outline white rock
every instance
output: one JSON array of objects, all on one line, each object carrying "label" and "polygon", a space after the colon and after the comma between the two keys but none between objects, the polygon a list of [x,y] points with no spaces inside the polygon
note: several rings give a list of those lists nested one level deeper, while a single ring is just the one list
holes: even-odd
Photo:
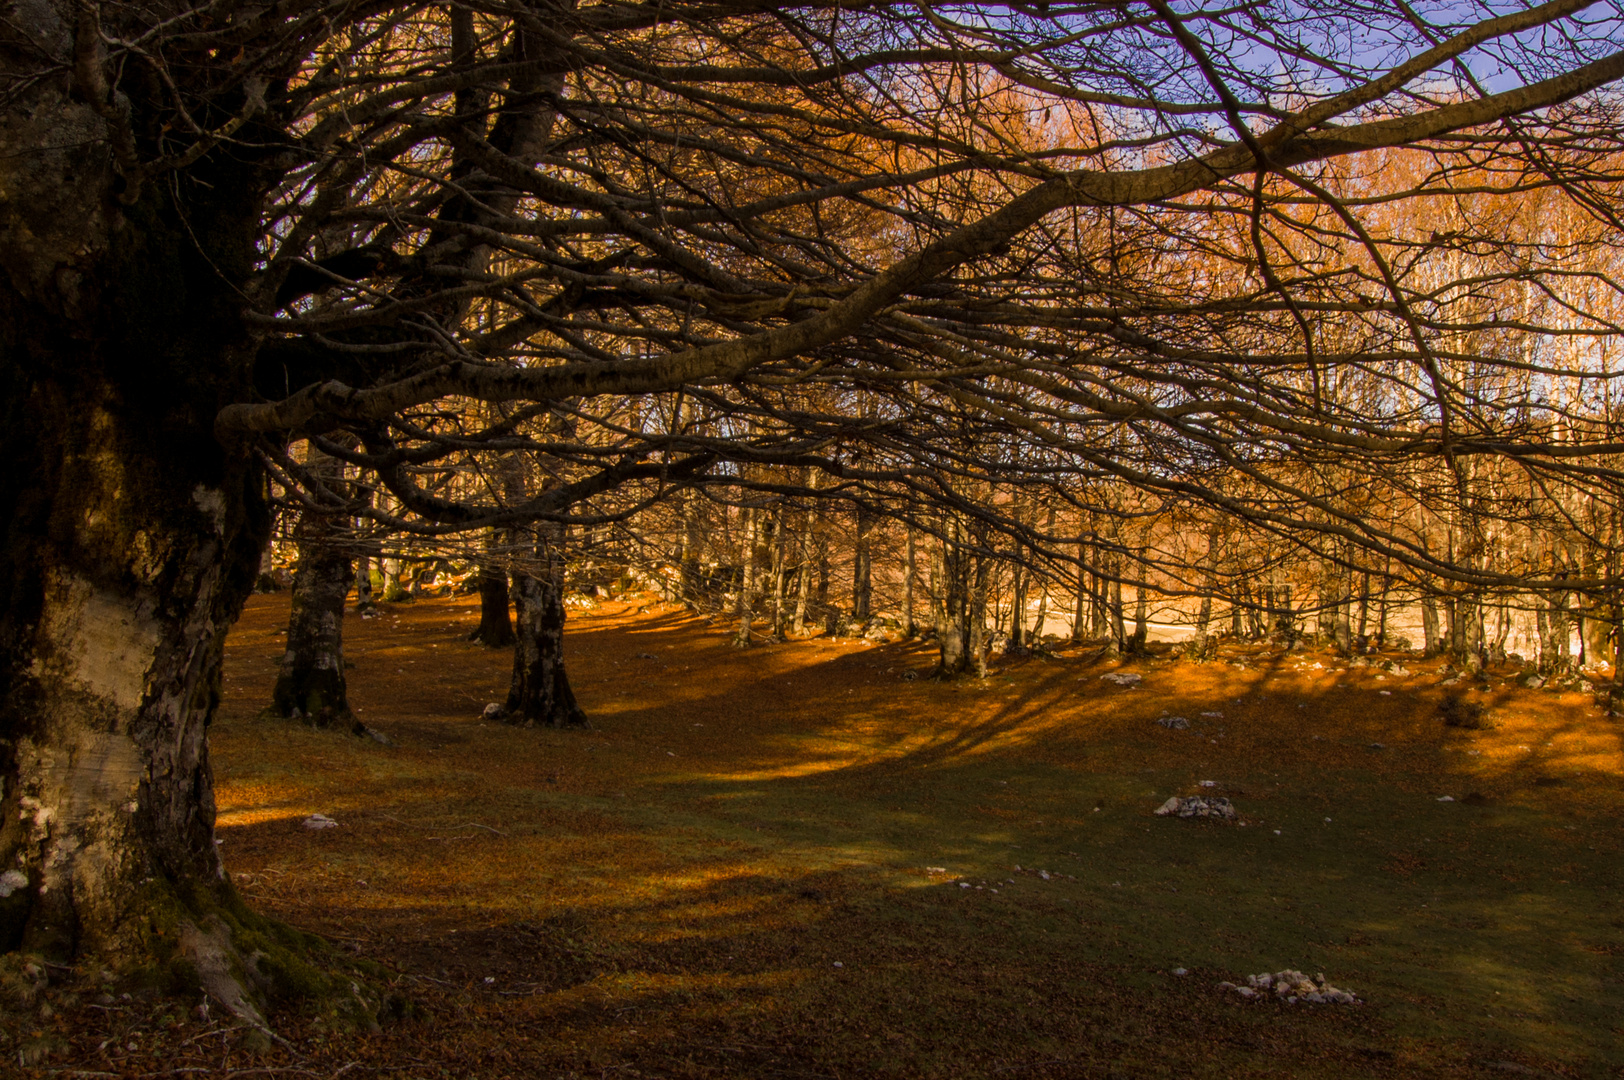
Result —
[{"label": "white rock", "polygon": [[1455,801],[1453,797],[1448,795],[1437,797],[1436,801],[1441,802],[1453,802]]},{"label": "white rock", "polygon": [[1142,676],[1136,673],[1126,672],[1112,672],[1101,675],[1101,680],[1109,682],[1122,687],[1133,687],[1139,685],[1142,681]]},{"label": "white rock", "polygon": [[1240,995],[1246,998],[1251,998],[1257,996],[1257,991],[1250,987],[1236,987],[1236,992]]},{"label": "white rock", "polygon": [[1199,782],[1199,786],[1206,788],[1217,787],[1217,782],[1212,780],[1203,780]]},{"label": "white rock", "polygon": [[1178,976],[1184,976],[1189,974],[1188,969],[1181,967],[1179,967],[1172,970],[1171,974]]},{"label": "white rock", "polygon": [[1158,719],[1156,723],[1161,726],[1170,730],[1184,730],[1189,728],[1190,724],[1187,718],[1176,716],[1166,716]]},{"label": "white rock", "polygon": [[314,830],[318,830],[338,827],[339,823],[335,820],[325,815],[317,813],[310,816],[303,821],[303,827]]}]

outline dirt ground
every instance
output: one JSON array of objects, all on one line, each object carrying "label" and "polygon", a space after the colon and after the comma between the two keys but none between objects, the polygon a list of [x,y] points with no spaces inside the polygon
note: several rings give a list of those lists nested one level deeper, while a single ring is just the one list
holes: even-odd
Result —
[{"label": "dirt ground", "polygon": [[[572,616],[566,648],[573,685],[594,726],[588,731],[521,730],[481,721],[481,707],[504,696],[511,654],[468,643],[476,599],[419,600],[345,623],[352,705],[393,746],[256,718],[269,699],[288,599],[256,597],[228,643],[226,701],[212,737],[225,864],[249,904],[380,965],[415,1012],[373,1035],[331,1030],[286,1012],[276,1022],[288,1045],[256,1050],[225,1022],[159,999],[68,1000],[14,1041],[59,1039],[37,1072],[101,1076],[814,1077],[1624,1076],[1624,906],[1619,901],[1624,728],[1583,694],[1527,690],[1506,671],[1446,689],[1438,662],[1400,656],[1408,675],[1349,665],[1331,653],[1242,648],[1202,666],[1164,657],[1119,664],[1085,649],[1003,662],[989,679],[935,684],[927,646],[811,640],[733,650],[728,627],[658,603],[611,601]],[[1320,973],[1362,999],[1350,1007],[1247,999],[1217,984],[1284,967]],[[1154,816],[1166,797],[1200,793],[1230,797],[1243,822],[1220,825]],[[1491,723],[1480,731],[1444,726],[1437,707],[1449,691],[1485,705]],[[1130,690],[1099,678],[1121,668],[1144,678]],[[340,823],[319,831],[302,825],[318,812]]]}]

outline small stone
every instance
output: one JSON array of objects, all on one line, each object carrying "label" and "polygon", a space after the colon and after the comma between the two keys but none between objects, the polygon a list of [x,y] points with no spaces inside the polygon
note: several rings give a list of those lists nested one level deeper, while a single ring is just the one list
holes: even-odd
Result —
[{"label": "small stone", "polygon": [[1184,730],[1189,728],[1190,724],[1187,718],[1176,716],[1167,716],[1158,719],[1156,723],[1165,728],[1171,730]]},{"label": "small stone", "polygon": [[1205,788],[1212,788],[1218,786],[1216,781],[1210,780],[1203,780],[1199,782],[1199,786]]},{"label": "small stone", "polygon": [[1372,750],[1382,750],[1386,749],[1385,743],[1377,742],[1368,743],[1368,748]]},{"label": "small stone", "polygon": [[843,963],[838,961],[833,963],[832,967],[837,968],[843,968]]},{"label": "small stone", "polygon": [[308,817],[302,822],[304,829],[319,830],[338,827],[339,823],[335,820],[325,815],[317,813]]},{"label": "small stone", "polygon": [[1045,881],[1051,880],[1051,875],[1047,871],[1039,870],[1038,874],[1041,879]]},{"label": "small stone", "polygon": [[501,719],[504,710],[502,705],[496,702],[492,702],[485,705],[481,715],[483,719],[488,721]]},{"label": "small stone", "polygon": [[1179,967],[1172,970],[1171,974],[1175,976],[1185,976],[1189,974],[1188,969],[1181,967]]},{"label": "small stone", "polygon": [[1236,987],[1236,992],[1241,996],[1245,998],[1254,998],[1257,994],[1257,990],[1250,987]]},{"label": "small stone", "polygon": [[1437,797],[1436,801],[1441,802],[1453,802],[1455,801],[1453,797],[1448,795]]},{"label": "small stone", "polygon": [[1121,687],[1129,688],[1138,686],[1142,681],[1142,676],[1136,673],[1126,672],[1110,672],[1101,676],[1101,680],[1109,682]]}]

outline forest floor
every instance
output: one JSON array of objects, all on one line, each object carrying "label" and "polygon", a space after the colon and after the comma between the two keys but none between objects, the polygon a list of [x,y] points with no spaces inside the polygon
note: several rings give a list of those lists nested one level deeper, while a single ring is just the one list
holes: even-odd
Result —
[{"label": "forest floor", "polygon": [[[250,905],[382,965],[416,1013],[372,1036],[328,1032],[285,1013],[277,1022],[290,1047],[251,1053],[219,1023],[139,998],[81,1016],[72,1051],[39,1070],[109,1076],[528,1077],[1624,1077],[1624,725],[1580,694],[1525,689],[1507,671],[1454,688],[1494,710],[1492,727],[1466,731],[1440,722],[1440,662],[1403,657],[1409,676],[1349,665],[1329,652],[1240,647],[1204,666],[1170,658],[1106,661],[1088,649],[1000,662],[989,679],[932,683],[928,646],[811,640],[734,650],[728,628],[669,606],[612,602],[572,615],[566,655],[591,731],[522,730],[481,721],[481,707],[504,696],[511,653],[470,644],[476,598],[418,600],[345,625],[352,705],[395,746],[255,718],[270,698],[288,598],[256,597],[229,640],[225,703],[212,737],[225,865]],[[1285,967],[1318,973],[1362,999],[1357,1006],[1246,999],[1218,984]],[[1225,825],[1153,815],[1171,794],[1228,796],[1245,824]],[[1100,679],[1118,668],[1143,675],[1133,690]],[[316,832],[301,823],[318,812],[340,823]],[[1157,725],[1164,713],[1190,719],[1184,731]]]}]

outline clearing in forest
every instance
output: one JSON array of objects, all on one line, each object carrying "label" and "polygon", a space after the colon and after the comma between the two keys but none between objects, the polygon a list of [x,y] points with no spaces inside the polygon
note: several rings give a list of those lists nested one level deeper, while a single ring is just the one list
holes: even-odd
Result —
[{"label": "clearing in forest", "polygon": [[[1624,810],[1624,730],[1586,695],[1529,690],[1502,672],[1452,688],[1489,708],[1492,725],[1475,731],[1442,724],[1439,662],[1404,656],[1397,673],[1325,652],[1238,647],[1206,666],[1163,657],[1106,662],[1087,649],[1000,663],[988,680],[932,683],[928,646],[808,640],[738,651],[727,630],[675,607],[610,601],[572,617],[566,652],[575,689],[595,726],[587,732],[523,730],[482,722],[481,707],[504,693],[511,654],[466,642],[478,612],[474,599],[419,600],[346,625],[352,704],[393,746],[256,718],[273,683],[287,598],[256,597],[229,640],[224,707],[212,734],[226,866],[251,905],[378,963],[417,1010],[374,1037],[327,1033],[286,1020],[289,1045],[250,1053],[202,1022],[133,1000],[93,1015],[73,1040],[84,1067],[116,1075],[172,1075],[162,1069],[291,1069],[311,1076],[862,1077],[1620,1076],[1624,1063],[1619,811]],[[1363,1001],[1350,1007],[1245,997],[1219,983],[1289,968],[1323,975]],[[1227,796],[1241,825],[1154,816],[1169,796]],[[1100,678],[1115,670],[1142,676],[1133,689]],[[320,831],[302,826],[315,813],[340,823]]]}]

